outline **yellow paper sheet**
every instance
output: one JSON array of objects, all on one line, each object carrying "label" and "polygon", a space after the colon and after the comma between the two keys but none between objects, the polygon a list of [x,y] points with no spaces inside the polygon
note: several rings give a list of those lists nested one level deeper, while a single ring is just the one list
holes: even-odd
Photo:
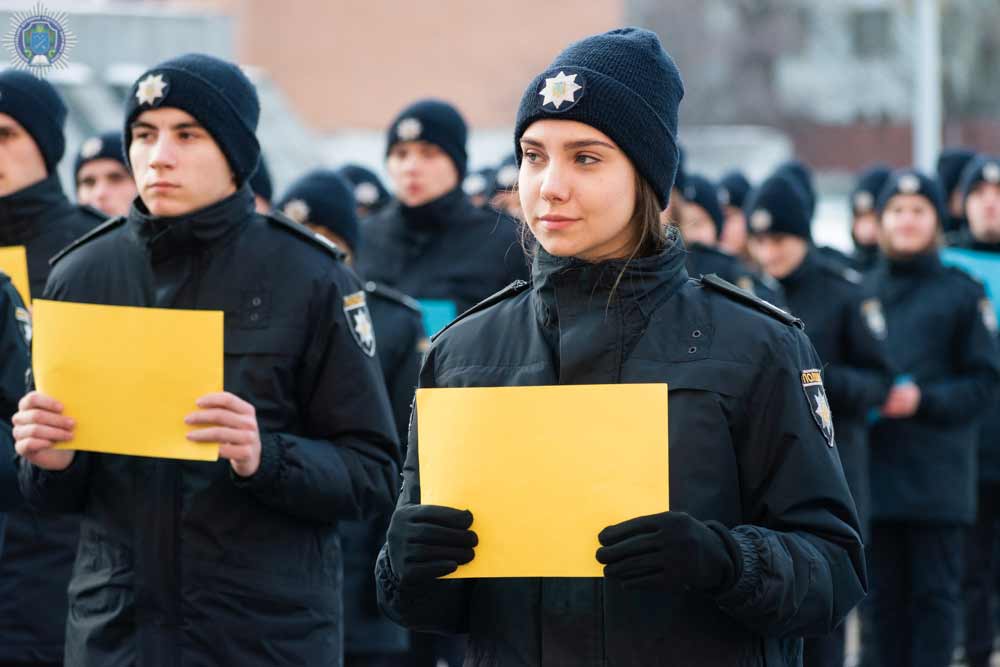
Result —
[{"label": "yellow paper sheet", "polygon": [[209,461],[218,460],[218,444],[188,442],[184,417],[197,409],[195,402],[202,395],[223,390],[223,312],[109,306],[36,300],[33,307],[34,338],[33,353],[34,376],[38,390],[64,403],[65,414],[77,420],[73,441],[62,448],[128,455]]},{"label": "yellow paper sheet", "polygon": [[529,387],[420,389],[417,394],[421,502],[471,510],[479,540],[475,559],[449,577],[603,577],[603,570],[595,555],[601,529],[631,518],[669,510],[668,439],[667,384],[627,384]]},{"label": "yellow paper sheet", "polygon": [[8,275],[26,305],[30,305],[30,286],[27,267],[26,248],[22,246],[5,246],[0,248],[0,271]]}]

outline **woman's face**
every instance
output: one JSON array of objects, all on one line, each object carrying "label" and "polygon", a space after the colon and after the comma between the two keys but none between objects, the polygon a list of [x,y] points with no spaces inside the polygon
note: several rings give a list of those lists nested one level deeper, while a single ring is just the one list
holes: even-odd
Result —
[{"label": "woman's face", "polygon": [[532,233],[544,249],[554,256],[579,258],[591,262],[628,256],[633,251],[640,232],[631,222],[636,202],[636,172],[627,156],[608,136],[588,125],[570,120],[540,120],[530,125],[521,137],[520,144],[523,155],[519,176],[519,195],[524,218]]},{"label": "woman's face", "polygon": [[922,253],[930,249],[937,237],[938,225],[936,208],[923,196],[911,194],[900,194],[892,197],[883,211],[881,235],[882,245],[890,256],[908,256]]},{"label": "woman's face", "polygon": [[452,191],[458,184],[458,172],[450,157],[438,145],[423,141],[398,142],[391,148],[387,157],[386,168],[398,198],[405,206],[412,207],[422,206]]}]

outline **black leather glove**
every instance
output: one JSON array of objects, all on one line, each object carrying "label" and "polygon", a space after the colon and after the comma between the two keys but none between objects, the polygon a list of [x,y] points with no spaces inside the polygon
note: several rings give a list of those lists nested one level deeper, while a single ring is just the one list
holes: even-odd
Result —
[{"label": "black leather glove", "polygon": [[424,583],[454,572],[458,566],[472,561],[474,557],[473,549],[478,543],[478,536],[469,529],[474,519],[470,511],[432,505],[409,505],[398,509],[393,513],[387,532],[387,548],[390,565],[402,585]]},{"label": "black leather glove", "polygon": [[667,512],[659,514],[635,518],[604,529],[598,536],[602,547],[597,552],[597,560],[605,566],[605,576],[621,581],[625,588],[661,588],[671,590],[693,589],[712,594],[724,592],[734,585],[741,573],[742,561],[739,547],[726,528],[717,522],[702,522],[683,512]]}]

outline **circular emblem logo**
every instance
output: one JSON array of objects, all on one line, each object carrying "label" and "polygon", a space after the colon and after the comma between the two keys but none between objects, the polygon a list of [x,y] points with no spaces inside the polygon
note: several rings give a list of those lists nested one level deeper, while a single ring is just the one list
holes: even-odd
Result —
[{"label": "circular emblem logo", "polygon": [[396,132],[397,136],[402,141],[413,141],[418,139],[421,135],[423,127],[420,121],[416,118],[404,118],[397,123]]},{"label": "circular emblem logo", "polygon": [[751,229],[757,232],[763,232],[769,230],[773,222],[771,213],[764,209],[758,209],[751,214],[750,223]]},{"label": "circular emblem logo", "polygon": [[10,29],[5,38],[5,45],[12,56],[11,61],[14,67],[31,71],[38,76],[43,76],[50,67],[66,67],[66,56],[75,44],[75,36],[67,28],[65,12],[49,12],[39,3],[32,10],[25,12],[17,12],[11,17]]},{"label": "circular emblem logo", "polygon": [[586,91],[586,84],[582,74],[573,70],[559,69],[557,74],[545,77],[543,86],[538,93],[542,98],[542,110],[554,113],[564,112],[576,106]]}]

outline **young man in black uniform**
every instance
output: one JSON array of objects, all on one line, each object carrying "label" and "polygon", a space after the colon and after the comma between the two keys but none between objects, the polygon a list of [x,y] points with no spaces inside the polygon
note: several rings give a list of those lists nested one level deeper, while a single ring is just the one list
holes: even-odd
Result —
[{"label": "young man in black uniform", "polygon": [[[56,169],[65,151],[64,126],[68,110],[56,89],[49,83],[26,72],[7,70],[0,72],[0,246],[22,246],[26,248],[31,296],[41,296],[50,271],[49,260],[66,245],[96,227],[105,217],[97,211],[70,203],[63,190]],[[67,588],[77,544],[80,523],[76,517],[58,515],[23,504],[8,514],[4,552],[0,560],[0,664],[21,663],[41,665],[62,663]]]},{"label": "young man in black uniform", "polygon": [[[384,543],[389,513],[368,521],[342,522],[339,528],[344,556],[345,666],[352,667],[403,665],[409,646],[408,632],[390,621],[378,608],[375,591],[374,568],[379,550]],[[423,328],[420,305],[406,295],[368,280],[365,287],[375,337],[374,341],[388,392],[398,434],[405,450],[405,440],[422,358],[428,344]],[[324,236],[346,252],[349,264],[357,257],[359,226],[351,185],[336,172],[316,169],[294,182],[278,203],[276,208],[301,224]]]},{"label": "young man in black uniform", "polygon": [[126,150],[140,195],[127,219],[113,219],[57,256],[45,293],[49,299],[119,305],[225,311],[225,391],[201,397],[187,421],[191,441],[221,443],[217,462],[177,461],[52,449],[60,441],[72,444],[74,423],[56,398],[32,392],[22,399],[13,420],[21,489],[28,501],[51,511],[82,512],[81,543],[69,591],[70,611],[65,633],[67,665],[166,665],[337,664],[341,658],[341,630],[338,522],[387,512],[397,489],[397,438],[374,349],[353,328],[367,313],[364,291],[334,245],[283,217],[259,216],[247,181],[259,161],[256,127],[260,110],[255,88],[237,66],[206,55],[191,54],[165,61],[142,75],[128,91],[124,132]]},{"label": "young man in black uniform", "polygon": [[[976,524],[967,532],[965,544],[965,570],[963,597],[965,608],[965,654],[970,667],[988,667],[992,651],[995,626],[992,601],[1000,562],[997,552],[997,541],[1000,524],[1000,402],[994,400],[994,407],[987,412],[981,428],[978,452],[978,495]],[[981,259],[991,259],[1000,268],[1000,158],[980,155],[969,164],[959,186],[963,196],[962,208],[968,225],[961,231],[956,233],[955,246],[983,253]],[[981,304],[982,312],[996,335],[996,312],[990,310],[996,303],[997,294],[992,294],[992,300]]]},{"label": "young man in black uniform", "polygon": [[457,315],[516,279],[527,277],[527,267],[516,223],[505,215],[475,207],[460,187],[466,173],[466,148],[467,130],[464,120],[453,106],[438,100],[421,100],[402,110],[389,127],[387,139],[387,169],[395,190],[396,200],[368,219],[362,227],[363,254],[359,257],[358,270],[366,278],[399,290],[421,301],[431,300]]},{"label": "young man in black uniform", "polygon": [[[790,311],[804,322],[809,337],[823,363],[825,384],[832,412],[838,450],[858,511],[864,537],[866,533],[869,506],[867,420],[872,410],[880,408],[888,395],[893,377],[884,347],[886,324],[879,300],[843,270],[822,256],[812,242],[808,214],[793,184],[781,176],[773,176],[755,191],[747,205],[748,216],[756,222],[750,241],[751,252],[764,269],[782,284]],[[812,667],[842,667],[844,662],[844,631],[840,629],[827,637],[807,640],[805,648],[805,665]]]}]

